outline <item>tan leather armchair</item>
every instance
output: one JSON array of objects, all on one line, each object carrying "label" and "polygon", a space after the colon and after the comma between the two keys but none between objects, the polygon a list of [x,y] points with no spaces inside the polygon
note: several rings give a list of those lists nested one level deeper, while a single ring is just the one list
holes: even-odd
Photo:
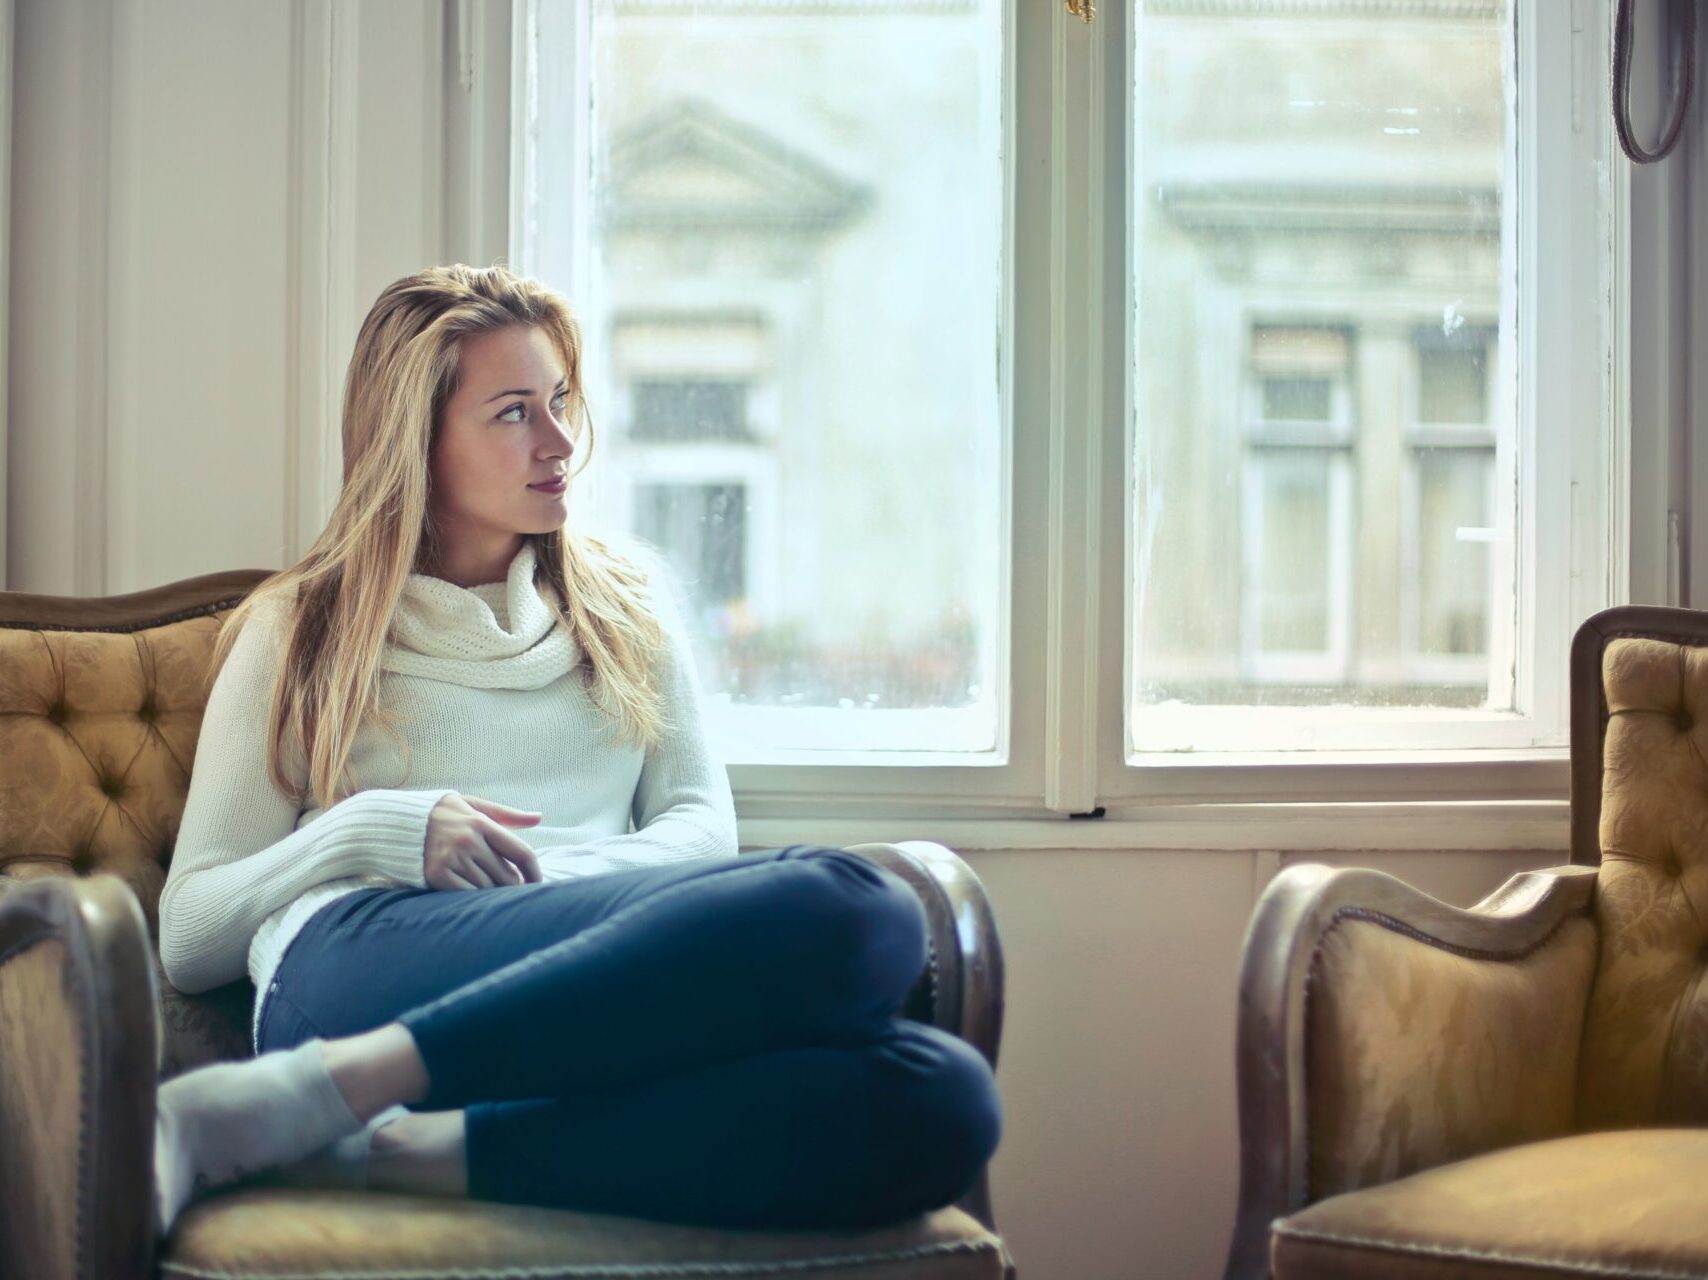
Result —
[{"label": "tan leather armchair", "polygon": [[1286,869],[1261,896],[1246,938],[1240,985],[1238,1068],[1242,1156],[1241,1198],[1226,1274],[1232,1278],[1469,1277],[1708,1277],[1708,884],[1708,612],[1629,606],[1598,613],[1579,628],[1571,654],[1572,865],[1521,874],[1469,911],[1452,908],[1383,873],[1302,865]]},{"label": "tan leather armchair", "polygon": [[[127,1280],[145,1277],[485,1277],[756,1276],[802,1271],[816,1277],[1014,1280],[1012,1257],[995,1231],[985,1174],[959,1203],[883,1229],[860,1231],[722,1231],[637,1219],[434,1197],[244,1186],[191,1205],[165,1241],[152,1238],[151,1183],[156,1081],[205,1062],[248,1057],[249,981],[194,997],[174,991],[158,966],[156,907],[188,788],[218,624],[268,572],[249,569],[208,575],[129,595],[90,599],[0,592],[0,1277],[36,1280]],[[995,1067],[1003,1013],[1003,963],[992,912],[980,882],[962,859],[939,844],[915,842],[851,847],[904,877],[921,895],[931,926],[931,961],[902,1011],[967,1039]]]}]

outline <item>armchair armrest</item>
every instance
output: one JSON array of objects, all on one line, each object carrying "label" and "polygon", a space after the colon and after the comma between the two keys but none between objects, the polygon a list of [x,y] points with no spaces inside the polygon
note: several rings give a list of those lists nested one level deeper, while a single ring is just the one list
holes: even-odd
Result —
[{"label": "armchair armrest", "polygon": [[[996,1070],[1004,1011],[1004,962],[993,913],[981,882],[963,859],[943,845],[925,840],[894,843],[865,843],[845,848],[899,875],[916,889],[927,912],[929,948],[927,968],[905,1000],[901,1015],[945,1030],[972,1044]],[[996,1234],[986,1170],[957,1205]],[[1016,1276],[1015,1264],[1004,1243],[1005,1273],[1009,1280]]]},{"label": "armchair armrest", "polygon": [[0,1187],[0,1276],[96,1276],[140,1280],[151,1274],[154,1234],[152,1199],[157,1044],[156,997],[146,922],[134,893],[118,877],[103,874],[85,878],[48,877],[12,884],[0,898],[0,1135]]},{"label": "armchair armrest", "polygon": [[1237,1066],[1242,1156],[1240,1202],[1226,1273],[1228,1278],[1268,1276],[1269,1228],[1274,1220],[1320,1199],[1478,1153],[1568,1131],[1572,1122],[1578,1050],[1597,946],[1591,909],[1596,869],[1572,866],[1522,873],[1470,910],[1451,907],[1382,872],[1307,864],[1285,869],[1263,893],[1246,934],[1240,979]]}]

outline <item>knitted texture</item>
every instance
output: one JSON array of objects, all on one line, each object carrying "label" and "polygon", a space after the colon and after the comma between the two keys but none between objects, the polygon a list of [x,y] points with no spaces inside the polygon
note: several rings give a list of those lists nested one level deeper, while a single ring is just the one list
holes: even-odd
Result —
[{"label": "knitted texture", "polygon": [[[299,808],[276,791],[266,769],[266,730],[273,683],[282,658],[281,614],[259,610],[241,631],[208,696],[174,853],[159,903],[159,944],[164,973],[183,992],[200,993],[249,975],[257,990],[252,1036],[276,968],[291,940],[315,911],[342,895],[370,886],[423,886],[427,819],[438,801],[453,791],[544,814],[534,827],[509,827],[537,852],[547,881],[738,853],[736,822],[727,774],[704,738],[699,677],[681,622],[665,593],[657,601],[667,643],[660,678],[669,733],[650,754],[617,741],[612,722],[592,701],[574,672],[579,649],[552,616],[534,581],[534,544],[525,540],[502,581],[468,588],[425,575],[410,575],[381,664],[379,698],[398,715],[409,762],[386,732],[365,722],[356,735],[348,767],[354,792],[329,808]],[[307,785],[301,753],[287,752],[284,763],[298,785]]]},{"label": "knitted texture", "polygon": [[444,580],[415,572],[409,575],[392,627],[392,642],[382,654],[381,666],[384,670],[458,684],[469,688],[537,690],[551,684],[580,661],[580,651],[572,636],[557,623],[534,576],[536,562],[533,542],[525,541],[509,566],[506,581],[463,588]]}]

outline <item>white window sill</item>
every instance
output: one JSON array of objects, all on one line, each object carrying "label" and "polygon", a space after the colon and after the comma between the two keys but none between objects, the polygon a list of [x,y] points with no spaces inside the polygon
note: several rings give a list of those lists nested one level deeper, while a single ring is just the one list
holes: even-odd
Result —
[{"label": "white window sill", "polygon": [[1566,800],[1473,800],[1469,801],[1206,804],[1110,810],[1100,819],[1010,816],[927,818],[918,815],[827,817],[821,807],[810,817],[769,816],[739,821],[741,847],[755,849],[810,843],[838,848],[857,843],[931,839],[955,850],[1074,849],[1282,851],[1527,850],[1570,853],[1570,811]]},{"label": "white window sill", "polygon": [[1209,769],[1254,766],[1295,769],[1349,765],[1414,765],[1424,768],[1447,765],[1470,765],[1511,770],[1513,766],[1536,768],[1553,766],[1562,770],[1569,768],[1569,747],[1522,747],[1334,750],[1159,752],[1141,752],[1127,756],[1128,766],[1155,769]]}]

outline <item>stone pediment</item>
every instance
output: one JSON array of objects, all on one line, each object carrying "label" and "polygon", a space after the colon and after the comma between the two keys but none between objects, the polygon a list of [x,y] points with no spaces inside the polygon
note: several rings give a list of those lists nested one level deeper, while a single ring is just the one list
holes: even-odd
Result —
[{"label": "stone pediment", "polygon": [[684,98],[635,123],[612,141],[599,213],[603,231],[705,231],[819,234],[835,230],[857,215],[874,196],[870,188],[848,179],[769,132],[736,119],[703,99]]}]

